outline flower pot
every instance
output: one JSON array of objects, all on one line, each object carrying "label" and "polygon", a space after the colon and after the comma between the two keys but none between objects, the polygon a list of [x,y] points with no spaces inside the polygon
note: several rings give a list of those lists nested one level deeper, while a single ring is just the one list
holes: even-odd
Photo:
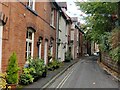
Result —
[{"label": "flower pot", "polygon": [[47,73],[46,71],[42,73],[42,77],[46,77]]},{"label": "flower pot", "polygon": [[17,84],[7,84],[7,87],[11,89],[9,90],[16,90]]}]

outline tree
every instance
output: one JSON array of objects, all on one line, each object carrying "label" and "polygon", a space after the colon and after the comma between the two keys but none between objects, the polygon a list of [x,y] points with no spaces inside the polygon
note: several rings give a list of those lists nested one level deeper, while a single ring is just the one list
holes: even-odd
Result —
[{"label": "tree", "polygon": [[108,2],[77,2],[76,5],[81,7],[79,8],[85,13],[88,15],[85,19],[87,20],[87,26],[91,27],[92,29],[93,30],[89,32],[91,33],[86,33],[90,35],[87,35],[91,37],[89,39],[94,41],[100,44],[102,39],[102,36],[104,36],[106,32],[110,32],[114,27],[113,28],[114,24],[114,23],[112,19],[112,15],[118,14],[117,13],[118,3]]},{"label": "tree", "polygon": [[[114,60],[120,64],[120,45],[119,43],[120,41],[118,40],[119,36],[118,34],[120,33],[120,28],[118,28],[120,25],[120,10],[119,12],[120,6],[120,2],[87,2],[83,3],[77,2],[76,5],[79,6],[80,6],[80,8],[83,12],[87,14],[87,18],[86,16],[85,18],[87,22],[87,26],[88,26],[92,28],[92,30],[90,30],[86,33],[87,39],[91,40],[99,44],[100,48],[101,51],[105,51],[105,52],[109,53],[110,57]],[[116,25],[115,24],[118,19],[118,26]],[[113,43],[114,45],[115,43],[114,47],[115,46],[113,49]],[[115,38],[116,38],[118,39],[115,40]],[[113,37],[114,39],[112,39]]]}]

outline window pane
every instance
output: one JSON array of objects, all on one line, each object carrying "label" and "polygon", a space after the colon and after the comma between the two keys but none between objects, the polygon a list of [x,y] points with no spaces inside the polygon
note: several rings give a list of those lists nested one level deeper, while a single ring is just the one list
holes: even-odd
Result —
[{"label": "window pane", "polygon": [[29,32],[29,39],[33,40],[32,39],[32,32]]},{"label": "window pane", "polygon": [[32,9],[34,9],[34,0],[29,0],[29,7]]},{"label": "window pane", "polygon": [[29,51],[31,51],[32,45],[32,43],[29,43],[28,50]]},{"label": "window pane", "polygon": [[28,49],[27,51],[28,43],[27,41],[26,44],[26,49],[25,58],[27,58],[27,53]]},{"label": "window pane", "polygon": [[51,15],[51,23],[54,27],[54,10],[52,10]]},{"label": "window pane", "polygon": [[33,10],[33,1],[31,0],[30,5],[30,6]]},{"label": "window pane", "polygon": [[31,52],[28,52],[28,57],[31,57]]},{"label": "window pane", "polygon": [[28,37],[28,32],[27,30],[26,37],[27,39]]},{"label": "window pane", "polygon": [[25,58],[27,59],[27,51],[25,54]]},{"label": "window pane", "polygon": [[33,52],[32,54],[33,51],[32,50],[33,46],[32,48],[33,42],[33,37],[34,33],[32,29],[29,28],[26,35],[26,50],[25,57],[27,58],[33,56]]},{"label": "window pane", "polygon": [[27,45],[28,43],[26,41],[26,53],[27,51]]}]

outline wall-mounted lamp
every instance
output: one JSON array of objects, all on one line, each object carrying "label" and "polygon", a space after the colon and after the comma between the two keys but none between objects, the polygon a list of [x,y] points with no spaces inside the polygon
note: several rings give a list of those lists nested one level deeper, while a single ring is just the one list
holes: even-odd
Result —
[{"label": "wall-mounted lamp", "polygon": [[41,37],[40,36],[37,42],[37,46],[39,46],[42,42],[43,38]]}]

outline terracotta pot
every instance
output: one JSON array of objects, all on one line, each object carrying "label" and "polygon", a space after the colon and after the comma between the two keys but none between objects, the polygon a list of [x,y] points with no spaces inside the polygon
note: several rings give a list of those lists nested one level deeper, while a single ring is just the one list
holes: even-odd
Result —
[{"label": "terracotta pot", "polygon": [[9,85],[7,85],[9,89],[10,87],[10,90],[16,90],[17,84],[8,84]]}]

